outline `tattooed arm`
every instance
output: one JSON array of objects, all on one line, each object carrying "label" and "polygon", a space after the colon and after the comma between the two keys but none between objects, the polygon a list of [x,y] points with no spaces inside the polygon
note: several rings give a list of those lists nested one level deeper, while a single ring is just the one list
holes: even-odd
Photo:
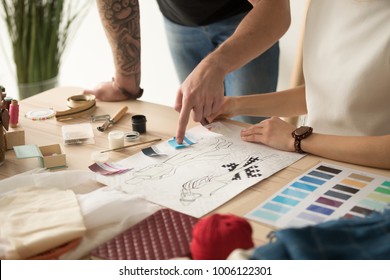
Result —
[{"label": "tattooed arm", "polygon": [[138,0],[97,0],[97,5],[102,24],[111,48],[115,66],[115,77],[112,81],[103,83],[99,85],[93,90],[85,90],[83,94],[92,94],[102,101],[119,101],[131,98],[139,98],[142,94],[140,87],[140,52],[141,48],[140,41],[140,22],[139,5]]}]

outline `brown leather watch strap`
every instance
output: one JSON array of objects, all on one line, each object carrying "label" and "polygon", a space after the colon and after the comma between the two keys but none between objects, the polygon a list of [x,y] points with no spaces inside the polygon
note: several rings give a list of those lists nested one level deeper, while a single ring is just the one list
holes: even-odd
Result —
[{"label": "brown leather watch strap", "polygon": [[301,140],[302,140],[308,137],[312,134],[313,130],[313,128],[308,126],[301,126],[292,132],[292,136],[294,139],[294,147],[296,152],[299,153],[306,153],[302,150],[301,145]]}]

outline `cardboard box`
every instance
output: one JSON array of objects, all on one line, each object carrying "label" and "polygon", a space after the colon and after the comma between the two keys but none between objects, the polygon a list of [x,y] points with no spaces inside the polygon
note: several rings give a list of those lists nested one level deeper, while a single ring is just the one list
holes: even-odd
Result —
[{"label": "cardboard box", "polygon": [[41,167],[48,168],[53,168],[66,167],[66,156],[63,152],[61,146],[58,144],[49,145],[39,147],[36,145],[32,145],[14,146],[14,150],[17,158],[20,159],[38,157]]},{"label": "cardboard box", "polygon": [[66,166],[66,157],[62,150],[60,145],[59,144],[55,144],[53,145],[43,146],[39,147],[40,150],[43,156],[43,166],[47,168],[51,168],[62,167]]},{"label": "cardboard box", "polygon": [[9,128],[5,135],[6,141],[6,149],[9,150],[13,149],[14,146],[18,146],[25,145],[25,133],[24,129],[19,126],[16,128]]}]

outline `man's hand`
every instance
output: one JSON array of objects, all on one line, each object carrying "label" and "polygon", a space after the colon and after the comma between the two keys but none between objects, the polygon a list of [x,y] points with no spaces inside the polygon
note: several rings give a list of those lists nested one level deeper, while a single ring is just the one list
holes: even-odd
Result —
[{"label": "man's hand", "polygon": [[200,63],[186,79],[180,87],[177,93],[175,105],[175,110],[179,112],[179,122],[175,140],[179,143],[182,143],[184,137],[187,124],[188,124],[191,112],[194,121],[204,123],[210,115],[218,111],[223,101],[224,93],[224,82],[225,74],[215,65],[213,65],[204,60]]},{"label": "man's hand", "polygon": [[181,86],[177,94],[175,109],[180,113],[178,129],[176,135],[177,142],[182,143],[191,112],[193,112],[193,117],[194,121],[202,121],[219,110],[224,93],[223,81],[227,74],[239,68],[261,54],[273,45],[287,30],[290,24],[290,7],[289,0],[250,0],[254,7],[241,22],[232,36],[230,37],[202,61],[187,78]]},{"label": "man's hand", "polygon": [[125,90],[118,87],[117,83],[114,80],[110,82],[105,82],[100,84],[94,88],[95,89],[89,90],[87,89],[83,91],[83,94],[90,94],[95,95],[96,98],[102,101],[111,102],[123,101],[129,99],[135,99],[140,97],[139,93],[135,94],[134,93],[134,97],[132,96],[128,93],[126,94]]},{"label": "man's hand", "polygon": [[94,89],[90,90],[88,89],[83,91],[83,94],[90,94],[95,95],[96,98],[102,101],[114,102],[118,101],[122,101],[128,99],[128,97],[127,97],[120,92],[118,88],[114,86],[113,82],[105,82],[96,86]]}]

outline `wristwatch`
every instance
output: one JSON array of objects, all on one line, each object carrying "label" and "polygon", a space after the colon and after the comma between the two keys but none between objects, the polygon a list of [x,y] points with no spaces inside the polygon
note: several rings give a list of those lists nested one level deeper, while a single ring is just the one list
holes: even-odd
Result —
[{"label": "wristwatch", "polygon": [[292,137],[295,139],[294,144],[295,151],[298,153],[305,153],[301,148],[301,140],[306,138],[310,136],[312,134],[313,130],[313,128],[308,126],[301,126],[292,132]]}]

